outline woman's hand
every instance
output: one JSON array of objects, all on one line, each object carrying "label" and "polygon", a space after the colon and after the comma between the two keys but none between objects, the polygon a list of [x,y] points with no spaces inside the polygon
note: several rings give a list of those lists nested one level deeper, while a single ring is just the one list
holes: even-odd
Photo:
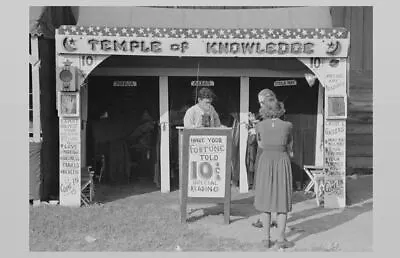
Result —
[{"label": "woman's hand", "polygon": [[256,132],[255,128],[251,128],[251,130],[250,128],[248,132],[249,134],[250,135],[255,135],[256,133]]}]

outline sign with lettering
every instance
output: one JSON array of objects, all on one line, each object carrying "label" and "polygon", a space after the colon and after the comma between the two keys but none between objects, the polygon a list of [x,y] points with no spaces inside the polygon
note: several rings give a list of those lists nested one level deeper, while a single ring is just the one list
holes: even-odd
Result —
[{"label": "sign with lettering", "polygon": [[262,28],[244,29],[183,28],[127,28],[117,27],[111,28],[103,26],[90,27],[78,26],[61,26],[56,32],[57,52],[68,54],[107,55],[148,55],[171,56],[227,56],[250,57],[311,57],[315,56],[322,57],[347,57],[350,42],[347,30],[342,28],[290,29],[266,29]]},{"label": "sign with lettering", "polygon": [[279,81],[274,81],[274,85],[275,87],[288,86],[293,86],[297,85],[297,81],[295,80],[281,80]]},{"label": "sign with lettering", "polygon": [[315,57],[311,58],[299,58],[299,60],[303,62],[318,78],[322,85],[325,89],[325,95],[328,96],[328,95],[345,96],[346,94],[346,73],[347,71],[346,58],[334,58],[330,57],[328,58]]},{"label": "sign with lettering", "polygon": [[113,87],[135,87],[137,86],[137,82],[135,81],[113,81]]},{"label": "sign with lettering", "polygon": [[327,208],[332,208],[345,207],[345,177],[341,176],[325,176],[324,181],[324,207]]},{"label": "sign with lettering", "polygon": [[81,150],[80,127],[80,118],[60,118],[59,122],[60,142],[59,156],[60,160],[60,177],[59,188],[60,204],[67,206],[80,206],[81,186]]},{"label": "sign with lettering", "polygon": [[191,135],[189,138],[189,147],[188,196],[191,197],[224,197],[225,193],[226,154],[227,136],[197,135]]},{"label": "sign with lettering", "polygon": [[202,128],[200,129],[186,129],[180,130],[180,156],[182,158],[180,162],[180,172],[181,208],[182,222],[186,221],[186,207],[188,201],[201,202],[205,201],[209,202],[224,203],[225,209],[225,222],[229,223],[230,196],[231,190],[230,186],[231,178],[231,168],[230,164],[231,158],[232,128]]},{"label": "sign with lettering", "polygon": [[191,86],[200,87],[205,87],[214,86],[214,81],[210,80],[211,81],[199,80],[194,80],[196,81],[191,81]]},{"label": "sign with lettering", "polygon": [[345,189],[346,163],[346,120],[325,120],[324,144],[325,148],[325,165],[327,168],[326,174],[324,180],[324,207],[345,207]]}]

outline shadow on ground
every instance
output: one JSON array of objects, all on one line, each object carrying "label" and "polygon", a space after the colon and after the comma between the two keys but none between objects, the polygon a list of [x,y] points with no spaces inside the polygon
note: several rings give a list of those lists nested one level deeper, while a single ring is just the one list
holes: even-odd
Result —
[{"label": "shadow on ground", "polygon": [[[330,209],[318,207],[315,202],[315,207],[298,211],[292,212],[287,222],[293,230],[289,233],[288,237],[296,237],[292,240],[297,241],[311,235],[326,231],[352,220],[359,215],[372,210],[373,206],[372,200],[373,194],[373,180],[372,176],[363,176],[356,179],[346,179],[346,199],[347,207],[343,209]],[[253,206],[254,196],[248,196],[249,194],[243,197],[237,196],[231,201],[231,224],[243,219],[247,219],[260,214]],[[223,214],[224,207],[222,203],[211,207],[195,209],[189,212],[188,222],[196,222],[208,216],[214,216]],[[295,192],[293,198],[293,204],[300,203],[304,201],[313,199],[301,192]],[[203,210],[201,214],[195,216],[197,210]],[[318,217],[320,218],[307,219],[312,217]],[[327,213],[329,215],[323,215]],[[301,221],[298,223],[295,221]]]},{"label": "shadow on ground", "polygon": [[111,202],[133,196],[138,195],[146,194],[154,192],[159,192],[160,188],[155,185],[152,181],[148,180],[149,181],[142,181],[129,184],[119,185],[99,184],[95,185],[95,193],[94,202],[105,203]]}]

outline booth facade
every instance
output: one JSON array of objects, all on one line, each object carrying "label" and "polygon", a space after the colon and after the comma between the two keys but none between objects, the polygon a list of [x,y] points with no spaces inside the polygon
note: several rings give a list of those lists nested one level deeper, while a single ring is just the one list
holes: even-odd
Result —
[{"label": "booth facade", "polygon": [[[299,128],[297,142],[302,142],[295,151],[295,156],[308,155],[303,164],[327,167],[324,185],[326,199],[332,206],[345,207],[345,155],[348,82],[348,68],[349,32],[342,28],[281,28],[184,28],[140,27],[74,26],[61,26],[56,32],[57,104],[60,126],[60,205],[80,206],[81,168],[91,163],[87,158],[87,129],[91,104],[90,99],[99,88],[90,84],[97,79],[98,86],[112,76],[110,83],[115,88],[135,88],[135,92],[142,91],[141,104],[151,102],[148,111],[159,126],[159,179],[162,192],[170,192],[171,168],[170,157],[173,153],[170,145],[172,117],[171,103],[188,104],[193,87],[192,82],[205,83],[215,89],[220,100],[216,110],[226,108],[226,113],[236,113],[239,132],[236,139],[238,147],[237,159],[240,192],[247,192],[249,187],[246,169],[246,154],[248,130],[248,111],[258,111],[256,94],[263,88],[272,88],[288,109],[287,119]],[[151,85],[151,96],[146,98],[146,85]],[[304,110],[299,114],[295,112],[299,109]]]}]

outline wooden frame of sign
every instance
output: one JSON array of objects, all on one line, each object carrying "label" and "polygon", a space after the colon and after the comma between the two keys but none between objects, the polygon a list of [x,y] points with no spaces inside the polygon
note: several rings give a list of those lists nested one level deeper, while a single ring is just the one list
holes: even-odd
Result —
[{"label": "wooden frame of sign", "polygon": [[232,132],[232,128],[207,128],[185,129],[181,127],[177,127],[179,131],[179,175],[180,199],[181,223],[185,223],[187,218],[187,206],[188,202],[195,203],[224,203],[224,223],[229,225],[230,219],[231,191],[231,166]]}]

